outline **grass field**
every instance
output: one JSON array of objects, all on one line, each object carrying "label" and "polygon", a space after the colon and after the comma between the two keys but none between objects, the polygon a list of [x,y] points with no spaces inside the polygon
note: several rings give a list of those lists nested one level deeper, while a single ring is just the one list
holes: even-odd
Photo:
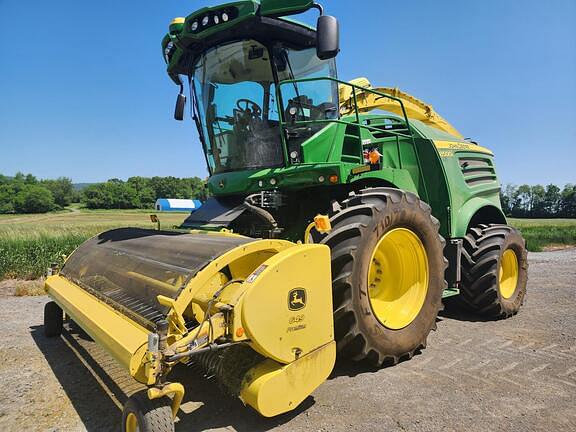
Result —
[{"label": "grass field", "polygon": [[529,251],[540,251],[544,248],[550,246],[576,245],[576,219],[518,219],[510,218],[509,223],[517,228],[521,231],[527,242]]},{"label": "grass field", "polygon": [[[61,212],[37,215],[0,215],[0,280],[8,278],[33,279],[43,275],[52,262],[62,263],[65,256],[69,254],[82,242],[100,232],[117,227],[132,226],[155,228],[155,224],[150,222],[149,215],[153,211],[139,210],[98,210],[94,211],[72,208]],[[528,242],[529,251],[538,251],[549,245],[576,245],[576,219],[510,219],[510,223],[520,229]],[[170,228],[181,223],[188,214],[182,213],[159,213],[163,228]]]},{"label": "grass field", "polygon": [[[52,262],[63,263],[63,257],[69,254],[81,243],[87,239],[103,231],[122,226],[133,226],[153,228],[157,226],[150,222],[149,215],[153,211],[131,210],[103,210],[93,211],[74,209],[73,210],[41,215],[0,215],[0,279],[13,278],[32,279],[43,275]],[[170,228],[181,223],[187,217],[186,213],[163,213],[159,215],[163,228]]]}]

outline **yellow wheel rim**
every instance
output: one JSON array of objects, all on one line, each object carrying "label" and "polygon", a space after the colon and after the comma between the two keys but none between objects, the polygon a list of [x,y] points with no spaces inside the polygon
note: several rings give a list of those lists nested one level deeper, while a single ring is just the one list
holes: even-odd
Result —
[{"label": "yellow wheel rim", "polygon": [[503,254],[501,260],[499,272],[499,288],[501,296],[507,299],[511,298],[516,290],[518,279],[519,268],[518,261],[516,254],[512,249],[506,249]]},{"label": "yellow wheel rim", "polygon": [[133,413],[129,413],[126,419],[126,428],[125,432],[137,432],[139,431],[138,420],[135,414]]},{"label": "yellow wheel rim", "polygon": [[368,271],[368,292],[372,308],[378,320],[386,327],[392,329],[401,329],[410,324],[418,315],[424,303],[428,288],[429,276],[428,261],[425,249],[419,237],[410,230],[405,228],[396,228],[386,233],[378,242],[372,254]]}]

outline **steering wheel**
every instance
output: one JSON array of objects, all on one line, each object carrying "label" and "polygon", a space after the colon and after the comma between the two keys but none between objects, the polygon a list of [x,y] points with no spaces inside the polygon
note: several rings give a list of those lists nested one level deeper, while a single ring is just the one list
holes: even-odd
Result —
[{"label": "steering wheel", "polygon": [[[240,111],[245,112],[250,111],[254,117],[260,117],[262,110],[260,106],[256,103],[248,99],[243,98],[238,100],[237,99],[236,106]],[[244,107],[241,106],[244,105]]]}]

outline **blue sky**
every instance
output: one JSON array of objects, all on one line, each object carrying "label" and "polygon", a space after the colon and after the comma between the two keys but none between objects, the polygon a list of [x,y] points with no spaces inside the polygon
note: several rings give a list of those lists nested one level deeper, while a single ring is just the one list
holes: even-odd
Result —
[{"label": "blue sky", "polygon": [[[142,175],[207,176],[193,121],[177,122],[171,119],[177,89],[166,75],[159,45],[172,17],[186,15],[203,6],[219,3],[212,1],[111,1],[85,2],[62,0],[57,2],[0,0],[0,173],[30,172],[42,178],[67,176],[80,183]],[[341,52],[338,59],[340,77],[347,80],[360,76],[368,76],[374,85],[396,86],[428,102],[463,133],[495,151],[502,183],[576,183],[576,0],[535,1],[531,0],[487,0],[480,2],[449,0],[365,1],[323,1],[327,13],[338,16],[341,26]],[[315,14],[308,14],[305,20],[312,21]]]}]

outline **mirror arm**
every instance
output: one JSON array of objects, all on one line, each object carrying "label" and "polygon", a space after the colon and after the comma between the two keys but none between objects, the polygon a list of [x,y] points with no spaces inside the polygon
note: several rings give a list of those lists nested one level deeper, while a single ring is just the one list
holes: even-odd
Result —
[{"label": "mirror arm", "polygon": [[319,10],[319,13],[321,17],[324,13],[324,11],[322,5],[318,3],[314,2],[312,5],[312,8],[315,8]]}]

